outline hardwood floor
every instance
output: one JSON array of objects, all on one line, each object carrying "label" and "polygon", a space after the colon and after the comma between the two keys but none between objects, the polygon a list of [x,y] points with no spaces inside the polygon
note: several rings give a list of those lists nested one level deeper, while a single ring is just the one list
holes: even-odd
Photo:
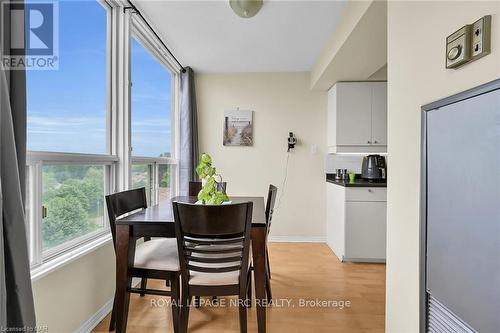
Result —
[{"label": "hardwood floor", "polygon": [[[307,332],[351,332],[367,333],[384,332],[385,296],[385,265],[377,264],[341,263],[325,244],[301,243],[270,243],[269,247],[272,272],[272,282],[273,294],[276,304],[268,308],[267,322],[268,332],[302,333]],[[169,306],[162,306],[166,299],[161,297],[132,295],[131,299],[127,333],[142,332],[173,332],[171,312]],[[238,315],[237,307],[228,306],[224,307],[206,306],[197,309],[191,308],[188,332],[219,333],[239,332]],[[248,332],[257,332],[255,308],[250,308],[248,314]],[[109,314],[96,328],[93,332],[108,332]],[[315,303],[305,307],[302,300],[311,300],[330,301],[330,306],[323,307]],[[334,302],[344,301],[344,308]],[[152,281],[151,285],[160,286],[160,282]],[[229,306],[230,297],[223,300]]]}]

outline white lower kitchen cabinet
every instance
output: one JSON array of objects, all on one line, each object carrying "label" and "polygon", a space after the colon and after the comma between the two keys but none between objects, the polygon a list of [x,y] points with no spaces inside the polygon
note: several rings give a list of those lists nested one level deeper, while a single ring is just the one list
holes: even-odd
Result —
[{"label": "white lower kitchen cabinet", "polygon": [[347,187],[327,182],[327,244],[341,261],[374,262],[385,262],[386,256],[386,213],[387,209],[386,194],[386,188],[380,187]]}]

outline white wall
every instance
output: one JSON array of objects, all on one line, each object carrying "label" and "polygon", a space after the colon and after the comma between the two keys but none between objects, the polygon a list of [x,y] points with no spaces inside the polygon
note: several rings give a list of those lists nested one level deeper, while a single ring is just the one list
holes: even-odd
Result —
[{"label": "white wall", "polygon": [[115,269],[115,261],[113,248],[111,242],[110,243],[57,270],[33,283],[33,289],[37,322],[38,327],[46,326],[49,332],[66,333],[73,332],[79,328],[102,307],[111,299],[114,293]]},{"label": "white wall", "polygon": [[387,63],[387,2],[383,0],[359,0],[357,1],[346,1],[341,17],[329,40],[323,49],[311,71],[311,85],[312,89],[326,90],[338,81],[361,81],[366,80]]},{"label": "white wall", "polygon": [[[325,182],[324,159],[326,148],[326,92],[314,92],[309,89],[309,73],[261,73],[259,74],[202,74],[196,76],[196,84],[198,111],[200,152],[206,152],[212,155],[215,166],[228,183],[228,194],[233,195],[251,195],[266,196],[268,185],[272,183],[281,188],[285,170],[286,153],[288,132],[293,131],[299,139],[298,147],[290,154],[288,179],[281,205],[274,215],[271,235],[313,239],[325,239]],[[237,109],[254,111],[254,147],[224,147],[222,143],[223,123],[223,114],[225,110]],[[318,147],[316,154],[311,153],[312,144]]]},{"label": "white wall", "polygon": [[[500,77],[500,1],[484,2],[475,1],[463,2],[442,2],[424,1],[418,2],[390,1],[388,8],[388,151],[390,158],[388,185],[388,214],[386,328],[387,332],[417,332],[419,315],[419,240],[420,152],[420,107],[425,104],[493,80]],[[445,37],[464,25],[472,22],[486,14],[492,14],[492,54],[457,70],[448,70],[444,68],[445,51]]]}]

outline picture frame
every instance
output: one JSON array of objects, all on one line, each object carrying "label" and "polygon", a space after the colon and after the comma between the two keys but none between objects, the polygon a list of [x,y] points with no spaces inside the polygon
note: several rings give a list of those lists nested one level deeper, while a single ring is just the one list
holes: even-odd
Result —
[{"label": "picture frame", "polygon": [[224,111],[223,138],[223,146],[253,146],[253,111],[247,110],[234,110],[230,111]]}]

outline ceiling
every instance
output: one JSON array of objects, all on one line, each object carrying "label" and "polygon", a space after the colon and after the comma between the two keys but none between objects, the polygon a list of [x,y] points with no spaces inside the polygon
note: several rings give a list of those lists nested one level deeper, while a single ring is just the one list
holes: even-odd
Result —
[{"label": "ceiling", "polygon": [[190,66],[197,72],[273,72],[310,71],[335,28],[346,1],[271,1],[265,0],[262,9],[255,17],[247,19],[238,17],[231,9],[228,1],[180,1],[136,0],[134,3],[155,29],[183,66]]}]

